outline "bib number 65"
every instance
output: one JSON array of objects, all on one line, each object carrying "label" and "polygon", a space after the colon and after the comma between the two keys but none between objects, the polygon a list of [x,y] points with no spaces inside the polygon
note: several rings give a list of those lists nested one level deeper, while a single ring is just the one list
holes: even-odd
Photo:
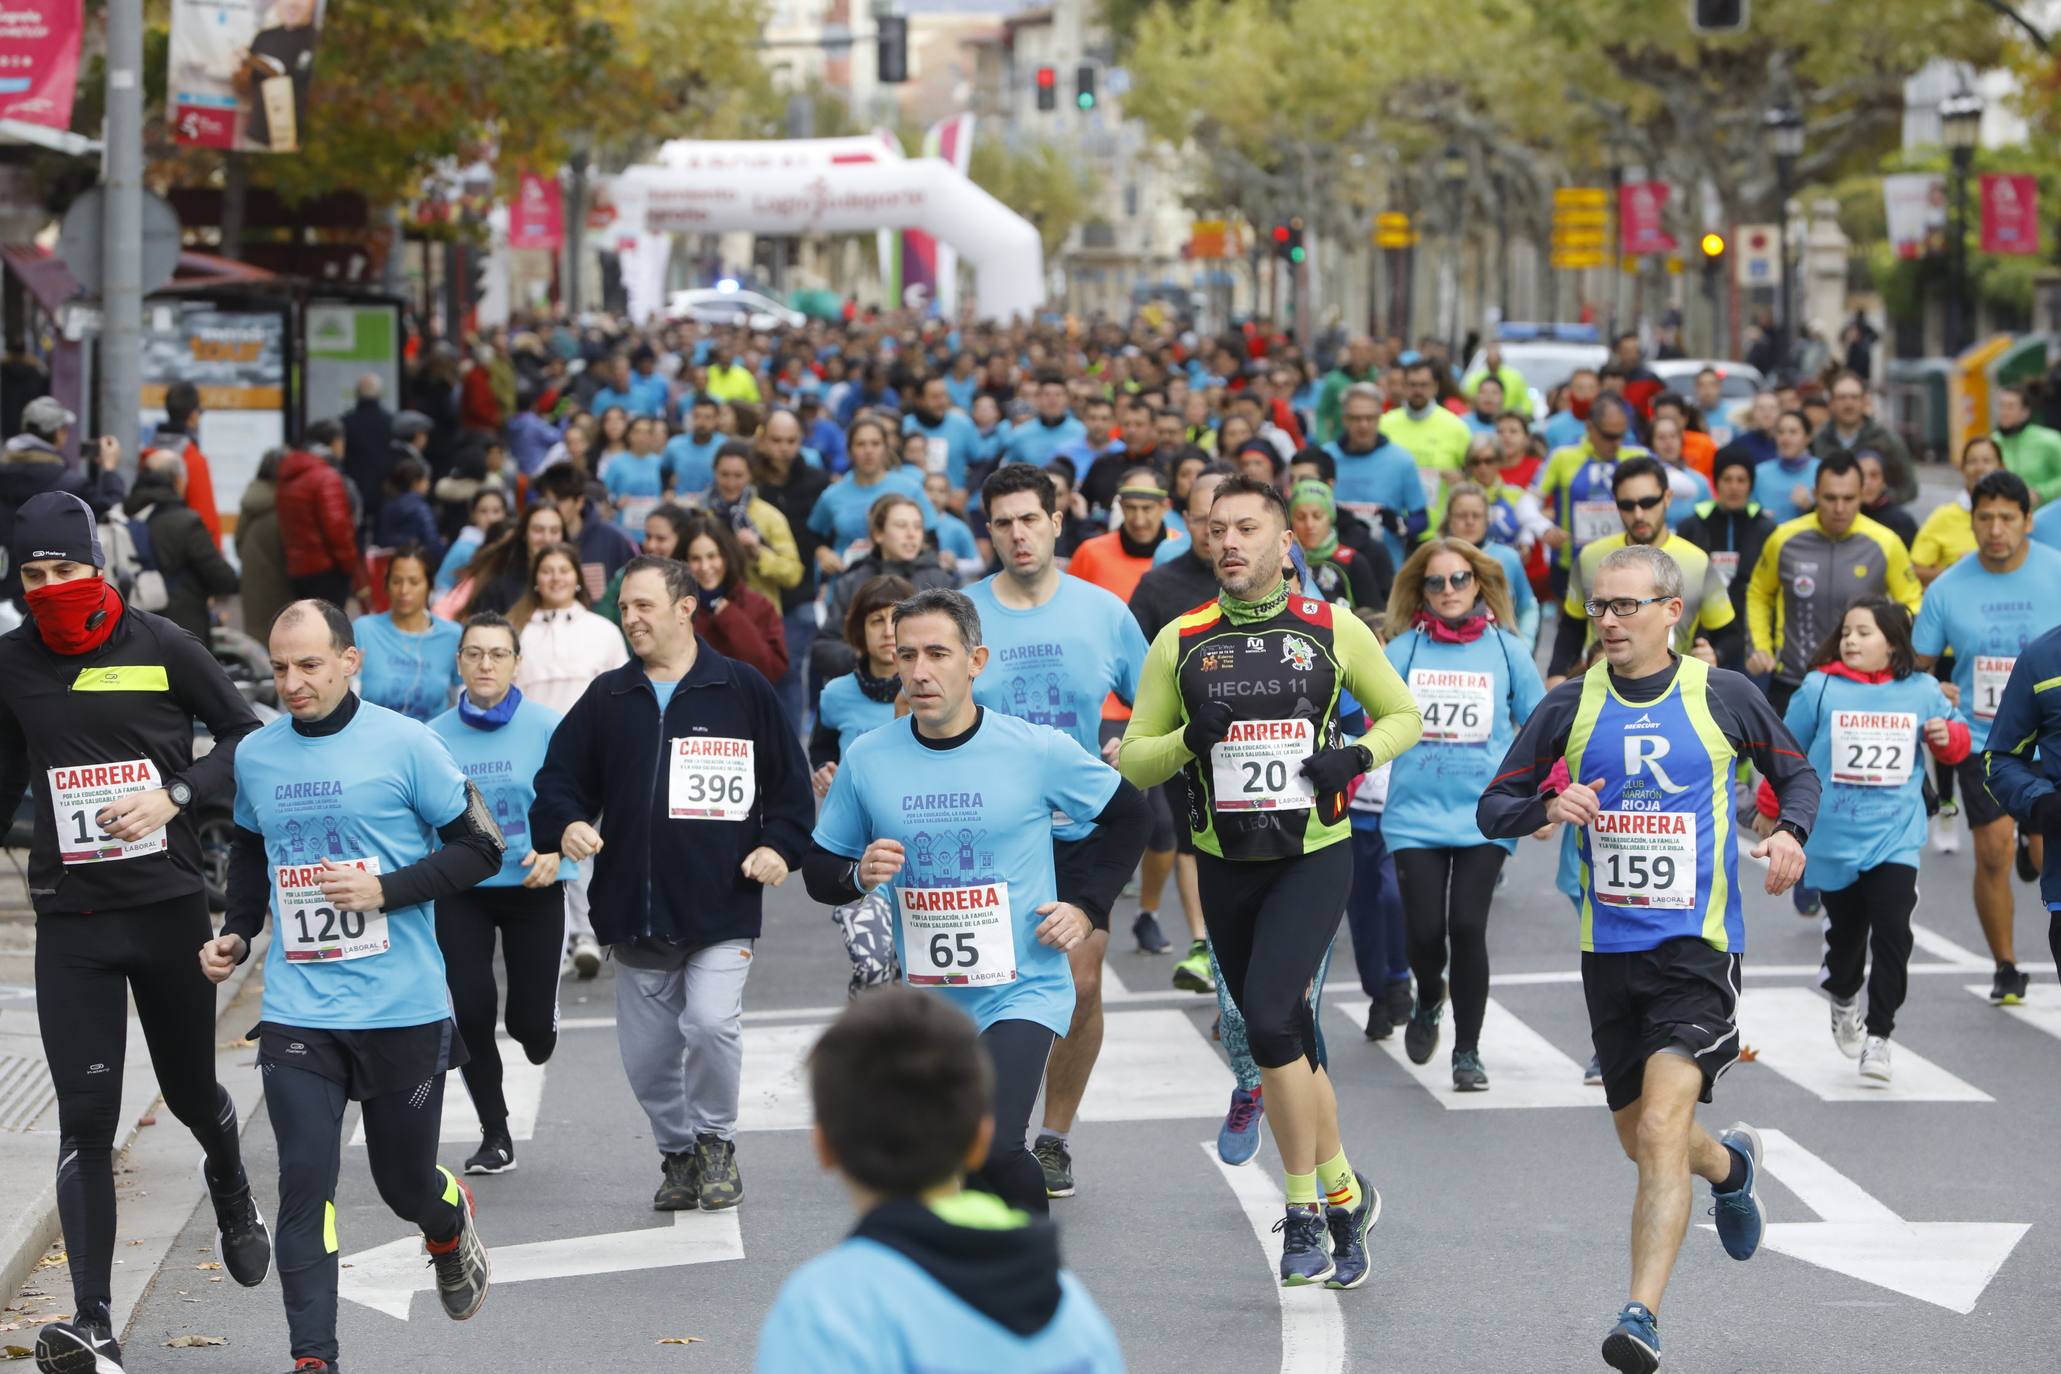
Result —
[{"label": "bib number 65", "polygon": [[974,933],[970,931],[938,932],[929,941],[928,952],[933,968],[944,969],[955,967],[972,968],[979,962],[979,952],[975,943]]}]

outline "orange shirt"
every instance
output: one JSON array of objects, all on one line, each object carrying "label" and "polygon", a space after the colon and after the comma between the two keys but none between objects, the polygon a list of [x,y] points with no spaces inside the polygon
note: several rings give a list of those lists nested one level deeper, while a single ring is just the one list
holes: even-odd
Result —
[{"label": "orange shirt", "polygon": [[1682,436],[1684,464],[1697,472],[1714,487],[1713,463],[1716,446],[1711,436],[1699,432],[1685,431]]},{"label": "orange shirt", "polygon": [[[1139,581],[1152,566],[1151,553],[1139,558],[1131,554],[1123,547],[1121,531],[1112,531],[1083,541],[1070,559],[1066,571],[1111,593],[1127,604]],[[1131,712],[1113,692],[1105,701],[1102,712],[1103,720],[1128,720]]]}]

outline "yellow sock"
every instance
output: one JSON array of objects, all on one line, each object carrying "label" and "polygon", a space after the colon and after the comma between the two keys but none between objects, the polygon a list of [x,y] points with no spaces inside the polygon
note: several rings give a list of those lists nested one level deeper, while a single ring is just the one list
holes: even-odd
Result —
[{"label": "yellow sock", "polygon": [[1286,1202],[1292,1206],[1297,1205],[1315,1207],[1320,1201],[1317,1188],[1317,1175],[1313,1173],[1300,1174],[1286,1173]]},{"label": "yellow sock", "polygon": [[1358,1207],[1362,1198],[1362,1192],[1342,1147],[1332,1159],[1317,1164],[1316,1176],[1322,1183],[1328,1205],[1350,1209]]}]

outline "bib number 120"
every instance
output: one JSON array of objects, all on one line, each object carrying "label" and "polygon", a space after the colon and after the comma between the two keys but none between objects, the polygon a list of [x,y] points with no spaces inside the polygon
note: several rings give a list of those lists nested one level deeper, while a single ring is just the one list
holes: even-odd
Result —
[{"label": "bib number 120", "polygon": [[328,906],[294,908],[290,915],[297,925],[299,941],[303,944],[332,942],[338,939],[355,940],[363,937],[367,924],[367,914],[362,912],[340,911]]}]

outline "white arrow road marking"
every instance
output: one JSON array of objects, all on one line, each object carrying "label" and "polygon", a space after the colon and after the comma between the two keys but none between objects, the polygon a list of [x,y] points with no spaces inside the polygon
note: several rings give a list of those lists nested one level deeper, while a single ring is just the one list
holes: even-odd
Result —
[{"label": "white arrow road marking", "polygon": [[1771,1223],[1763,1236],[1763,1248],[1962,1314],[1971,1313],[1988,1285],[2030,1226],[2023,1223],[1908,1222],[1779,1129],[1762,1128],[1763,1168],[1796,1194],[1821,1220],[1813,1223]]},{"label": "white arrow road marking", "polygon": [[1808,988],[1759,988],[1742,992],[1736,1020],[1744,1043],[1756,1052],[1756,1062],[1828,1102],[1993,1101],[1990,1095],[1913,1051],[1899,1039],[1894,1052],[1894,1082],[1887,1085],[1859,1078],[1855,1062],[1841,1055],[1831,1038],[1828,999]]},{"label": "white arrow road marking", "polygon": [[[732,1209],[719,1212],[682,1211],[674,1213],[672,1223],[622,1232],[495,1247],[489,1238],[492,1285],[671,1267],[743,1259],[738,1213]],[[344,1258],[339,1275],[340,1297],[407,1322],[414,1295],[435,1291],[435,1278],[417,1234]]]},{"label": "white arrow road marking", "polygon": [[1217,1154],[1214,1140],[1201,1144],[1233,1190],[1265,1257],[1265,1281],[1274,1287],[1280,1304],[1281,1352],[1279,1367],[1281,1374],[1335,1374],[1345,1368],[1345,1336],[1339,1291],[1318,1286],[1281,1287],[1278,1268],[1280,1241],[1273,1228],[1283,1217],[1285,1197],[1273,1181],[1274,1175],[1255,1167],[1225,1165]]},{"label": "white arrow road marking", "polygon": [[[496,1037],[504,1069],[503,1093],[509,1110],[508,1126],[512,1140],[520,1142],[533,1140],[545,1083],[546,1066],[531,1064],[522,1046],[505,1037]],[[479,1118],[459,1071],[447,1072],[439,1143],[477,1146],[481,1135]],[[362,1115],[349,1143],[353,1146],[363,1146],[365,1139]]]},{"label": "white arrow road marking", "polygon": [[[1384,1051],[1443,1106],[1456,1111],[1498,1109],[1569,1107],[1597,1108],[1605,1104],[1602,1089],[1583,1085],[1584,1066],[1567,1056],[1494,998],[1488,999],[1480,1042],[1492,1086],[1485,1092],[1457,1092],[1453,1089],[1450,1062],[1450,1026],[1445,1027],[1439,1050],[1422,1066],[1409,1062],[1400,1028],[1380,1045]],[[1359,1028],[1365,1023],[1370,1003],[1363,999],[1338,999],[1327,1003]]]}]

